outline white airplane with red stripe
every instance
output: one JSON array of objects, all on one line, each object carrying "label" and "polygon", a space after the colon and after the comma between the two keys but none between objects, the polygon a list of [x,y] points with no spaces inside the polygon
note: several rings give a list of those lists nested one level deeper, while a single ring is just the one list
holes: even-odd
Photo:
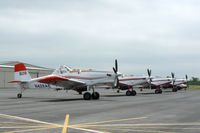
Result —
[{"label": "white airplane with red stripe", "polygon": [[148,79],[148,77],[144,76],[127,75],[126,75],[123,75],[119,77],[119,89],[117,92],[119,92],[119,90],[123,90],[127,90],[126,93],[127,96],[135,96],[137,94],[135,90],[133,90],[133,87],[138,85],[142,85],[146,83],[147,83]]},{"label": "white airplane with red stripe", "polygon": [[[119,81],[118,77],[121,75],[118,71],[118,67],[117,60],[115,60],[115,67],[113,67],[113,72],[104,71],[86,70],[73,70],[70,68],[66,66],[61,66],[57,69],[50,75],[45,76],[32,79],[24,64],[20,63],[15,65],[15,80],[13,81],[8,82],[11,83],[16,83],[17,87],[20,91],[21,92],[17,94],[18,99],[22,97],[22,93],[25,89],[34,88],[42,88],[46,87],[53,88],[62,88],[66,90],[74,90],[80,93],[83,91],[87,91],[83,94],[83,98],[86,100],[95,99],[99,99],[100,95],[98,92],[95,92],[95,87],[104,85],[111,86],[117,86]],[[89,92],[90,88],[92,90],[92,94]],[[42,86],[44,87],[39,87]]]},{"label": "white airplane with red stripe", "polygon": [[170,85],[166,85],[162,87],[165,88],[172,88],[172,91],[175,92],[178,90],[180,90],[184,88],[186,88],[184,89],[188,88],[188,83],[187,85],[188,80],[188,76],[186,74],[185,76],[185,80],[184,78],[176,79],[174,75],[174,73],[172,73],[173,80],[172,81]]},{"label": "white airplane with red stripe", "polygon": [[155,92],[156,94],[161,93],[162,93],[162,90],[159,88],[164,88],[164,89],[168,88],[172,88],[172,91],[175,92],[181,87],[182,88],[186,87],[184,86],[188,87],[188,85],[184,85],[188,83],[187,82],[188,77],[186,74],[186,79],[176,79],[174,73],[171,73],[171,78],[152,78],[151,75],[151,70],[148,69],[147,72],[148,70],[149,81],[149,85],[151,89],[154,88],[152,89],[156,89]]}]

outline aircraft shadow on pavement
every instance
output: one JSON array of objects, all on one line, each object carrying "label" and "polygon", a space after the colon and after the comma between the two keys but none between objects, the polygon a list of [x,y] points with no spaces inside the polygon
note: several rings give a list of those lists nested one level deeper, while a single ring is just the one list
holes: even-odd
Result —
[{"label": "aircraft shadow on pavement", "polygon": [[[71,97],[71,99],[67,99],[66,97],[66,99],[56,98],[52,99],[48,98],[40,98],[39,97],[39,101],[38,99],[38,98],[31,97],[24,97],[18,100],[28,99],[32,99],[38,100],[38,103],[39,102],[58,102],[71,101],[76,101],[83,100],[83,98],[76,98],[72,99]],[[13,99],[17,100],[19,98],[13,97],[7,99]]]},{"label": "aircraft shadow on pavement", "polygon": [[72,101],[77,101],[81,100],[82,102],[83,98],[76,98],[74,99],[56,99],[42,100],[38,101],[41,102],[59,102]]}]

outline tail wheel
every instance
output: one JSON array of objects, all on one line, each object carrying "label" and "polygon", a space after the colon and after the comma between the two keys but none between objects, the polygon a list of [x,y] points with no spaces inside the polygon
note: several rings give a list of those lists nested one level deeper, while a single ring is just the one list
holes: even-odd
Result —
[{"label": "tail wheel", "polygon": [[131,96],[132,94],[132,92],[128,90],[127,92],[126,90],[126,96]]},{"label": "tail wheel", "polygon": [[137,94],[135,90],[132,91],[132,96],[135,96]]},{"label": "tail wheel", "polygon": [[91,100],[91,94],[89,92],[86,92],[86,94],[85,92],[83,96],[84,100]]},{"label": "tail wheel", "polygon": [[17,98],[22,98],[22,94],[20,93],[18,93],[17,96]]},{"label": "tail wheel", "polygon": [[98,92],[93,92],[92,95],[92,99],[99,99],[100,95]]}]

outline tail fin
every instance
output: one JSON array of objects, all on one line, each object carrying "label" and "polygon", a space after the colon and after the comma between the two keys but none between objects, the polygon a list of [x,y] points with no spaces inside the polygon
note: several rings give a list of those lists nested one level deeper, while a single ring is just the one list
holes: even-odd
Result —
[{"label": "tail fin", "polygon": [[18,81],[27,81],[31,80],[31,77],[24,64],[22,63],[18,63],[20,64],[16,64],[15,67],[15,80]]}]

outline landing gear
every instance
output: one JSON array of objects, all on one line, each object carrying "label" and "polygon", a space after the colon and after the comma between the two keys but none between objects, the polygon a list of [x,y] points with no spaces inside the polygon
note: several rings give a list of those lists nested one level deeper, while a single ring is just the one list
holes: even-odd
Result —
[{"label": "landing gear", "polygon": [[86,100],[92,100],[90,99],[98,100],[100,98],[100,94],[97,92],[93,92],[92,94],[89,92],[85,92],[83,96],[83,99]]},{"label": "landing gear", "polygon": [[132,96],[135,96],[137,94],[135,90],[132,90]]},{"label": "landing gear", "polygon": [[17,98],[22,98],[22,93],[18,93],[17,96]]},{"label": "landing gear", "polygon": [[83,96],[84,100],[91,100],[91,94],[89,92],[86,92],[86,94],[85,92]]},{"label": "landing gear", "polygon": [[130,90],[132,91],[128,90],[126,92],[126,96],[135,96],[137,94],[135,90]]},{"label": "landing gear", "polygon": [[177,92],[177,88],[174,88],[173,87],[172,92]]},{"label": "landing gear", "polygon": [[121,92],[119,91],[121,90],[117,90],[117,93]]},{"label": "landing gear", "polygon": [[93,92],[92,95],[92,99],[96,100],[99,99],[100,95],[98,92]]},{"label": "landing gear", "polygon": [[160,89],[156,89],[155,92],[155,94],[162,94],[162,90]]},{"label": "landing gear", "polygon": [[129,90],[127,91],[126,92],[126,96],[131,96],[131,91]]}]

